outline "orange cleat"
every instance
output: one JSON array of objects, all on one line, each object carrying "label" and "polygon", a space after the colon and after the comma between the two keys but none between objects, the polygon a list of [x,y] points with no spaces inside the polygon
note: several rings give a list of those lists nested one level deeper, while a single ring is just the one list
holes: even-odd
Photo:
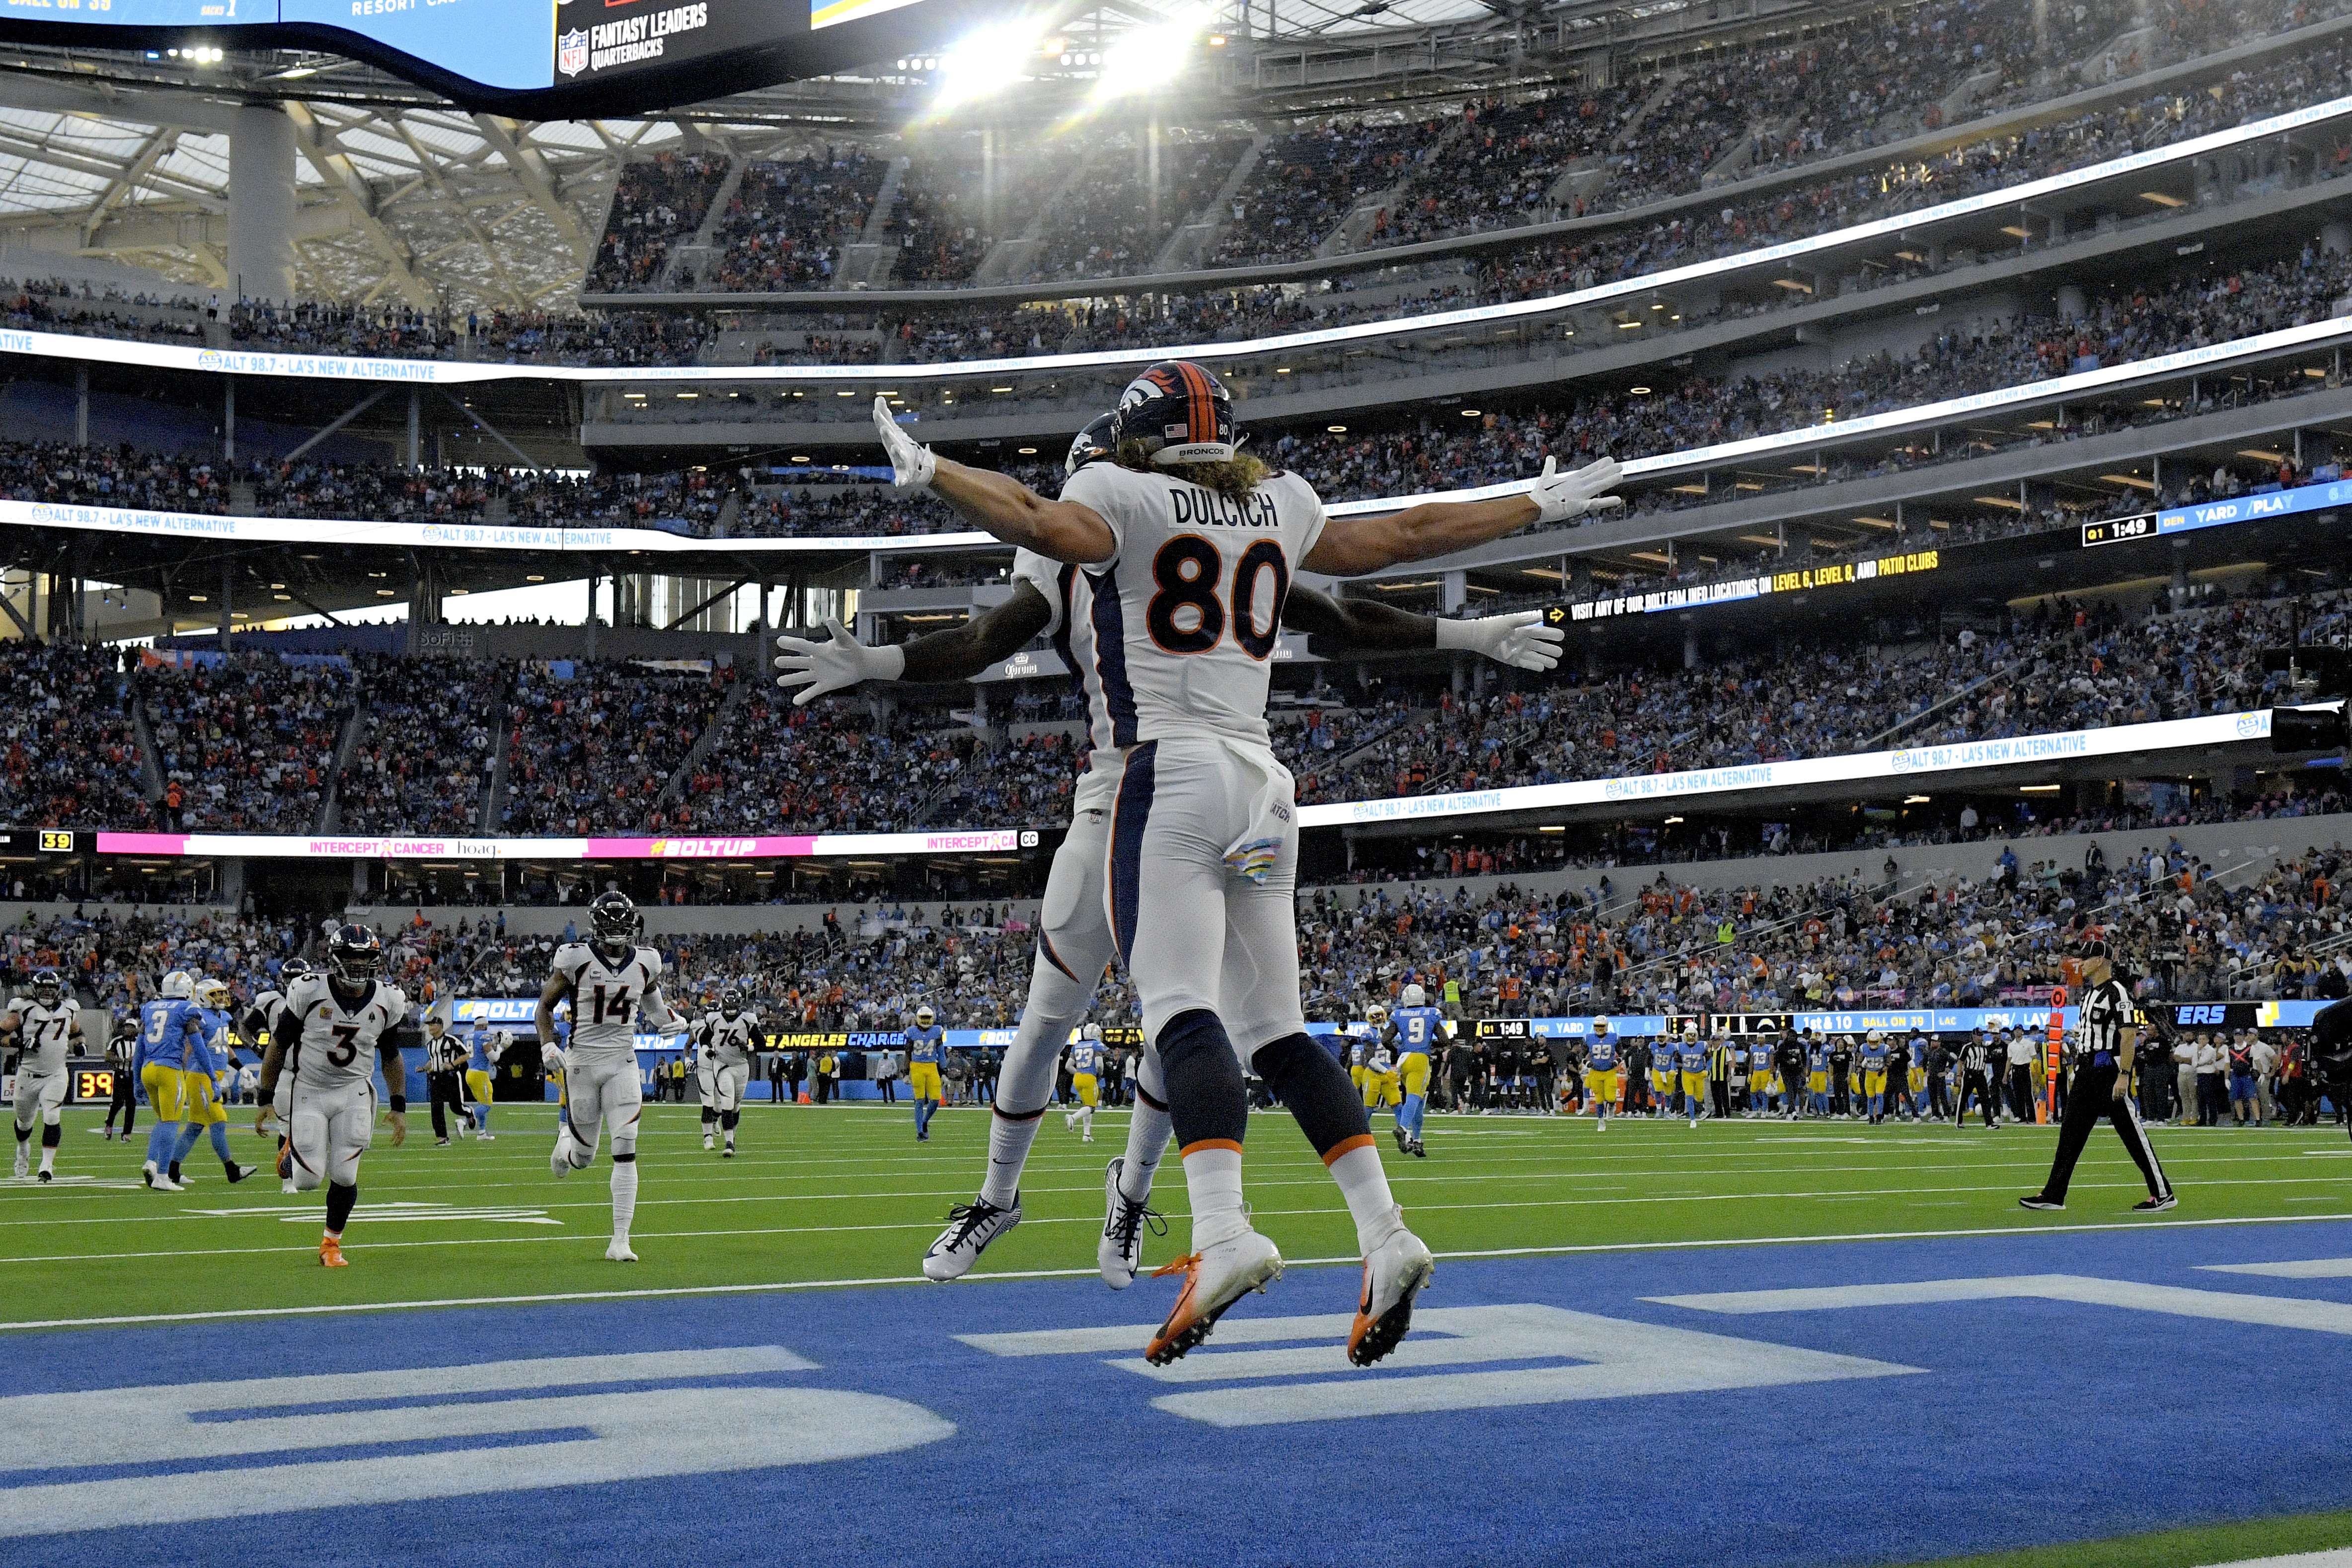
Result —
[{"label": "orange cleat", "polygon": [[320,1245],[319,1255],[321,1265],[328,1268],[341,1268],[349,1266],[340,1245],[340,1239],[333,1237],[324,1237]]}]

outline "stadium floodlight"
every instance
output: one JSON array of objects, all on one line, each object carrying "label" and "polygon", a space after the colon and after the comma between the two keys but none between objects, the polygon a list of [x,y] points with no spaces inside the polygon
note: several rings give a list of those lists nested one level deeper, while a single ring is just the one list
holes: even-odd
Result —
[{"label": "stadium floodlight", "polygon": [[1097,103],[1159,89],[1176,79],[1190,61],[1192,47],[1215,16],[1215,6],[1197,5],[1187,6],[1167,21],[1139,26],[1125,34],[1105,52],[1091,98]]},{"label": "stadium floodlight", "polygon": [[979,28],[961,39],[937,58],[937,89],[929,111],[935,116],[947,114],[958,107],[982,99],[1028,78],[1049,31],[1045,18],[1022,15]]}]

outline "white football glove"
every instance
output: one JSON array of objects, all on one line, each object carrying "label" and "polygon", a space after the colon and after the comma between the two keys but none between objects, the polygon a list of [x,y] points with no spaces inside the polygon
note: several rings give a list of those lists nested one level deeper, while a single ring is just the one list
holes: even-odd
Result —
[{"label": "white football glove", "polygon": [[930,450],[914,442],[895,422],[887,397],[877,394],[872,410],[876,427],[894,471],[894,483],[903,490],[919,492],[926,491],[936,473],[937,459]]},{"label": "white football glove", "polygon": [[852,687],[869,680],[896,681],[903,672],[906,654],[898,645],[872,648],[858,643],[836,617],[825,622],[830,639],[823,643],[793,636],[778,636],[776,645],[783,653],[772,661],[778,687],[796,691],[793,705],[803,707],[820,695]]},{"label": "white football glove", "polygon": [[1473,651],[1505,665],[1529,671],[1549,671],[1559,664],[1565,636],[1563,628],[1541,624],[1544,611],[1533,610],[1469,620],[1441,619],[1437,620],[1436,647]]},{"label": "white football glove", "polygon": [[1571,472],[1558,472],[1556,457],[1548,456],[1542,470],[1528,495],[1539,509],[1539,523],[1555,524],[1623,507],[1623,498],[1604,493],[1616,484],[1622,471],[1614,459],[1605,458]]},{"label": "white football glove", "polygon": [[551,1044],[541,1044],[542,1073],[561,1073],[566,1070],[565,1053],[560,1047]]}]

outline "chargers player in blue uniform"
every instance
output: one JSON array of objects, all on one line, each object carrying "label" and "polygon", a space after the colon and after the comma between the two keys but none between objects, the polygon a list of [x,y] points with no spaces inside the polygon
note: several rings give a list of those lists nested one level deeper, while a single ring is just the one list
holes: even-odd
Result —
[{"label": "chargers player in blue uniform", "polygon": [[173,970],[163,977],[159,998],[140,1005],[138,1041],[132,1065],[135,1084],[143,1092],[155,1115],[142,1175],[146,1186],[156,1190],[174,1192],[184,1190],[167,1171],[177,1147],[184,1113],[184,1076],[194,1044],[203,1037],[203,1018],[194,1000],[194,980],[185,971]]},{"label": "chargers player in blue uniform", "polygon": [[1594,1019],[1586,1051],[1585,1090],[1596,1107],[1596,1131],[1605,1131],[1609,1113],[1622,1089],[1617,1042],[1605,1019]]},{"label": "chargers player in blue uniform", "polygon": [[202,1031],[191,1040],[184,1076],[183,1123],[169,1166],[169,1177],[174,1184],[183,1183],[182,1165],[200,1137],[207,1134],[231,1184],[240,1181],[252,1168],[239,1166],[231,1155],[226,1132],[226,1119],[218,1087],[221,1075],[238,1065],[231,1035],[232,997],[227,984],[209,976],[195,983],[194,999]]},{"label": "chargers player in blue uniform", "polygon": [[936,1020],[935,1010],[928,1003],[916,1009],[913,1024],[904,1031],[908,1054],[910,1095],[914,1102],[917,1142],[928,1141],[929,1123],[943,1101],[942,1068],[944,1029]]},{"label": "chargers player in blue uniform", "polygon": [[1698,1125],[1707,1096],[1708,1069],[1708,1050],[1706,1041],[1694,1030],[1672,1047],[1679,1067],[1681,1093],[1687,1103],[1690,1126],[1695,1130]]},{"label": "chargers player in blue uniform", "polygon": [[1887,1083],[1888,1049],[1884,1033],[1872,1031],[1867,1036],[1858,1054],[1858,1064],[1862,1078],[1863,1092],[1866,1101],[1869,1125],[1883,1123]]},{"label": "chargers player in blue uniform", "polygon": [[473,1113],[478,1141],[494,1141],[490,1130],[490,1112],[497,1058],[509,1041],[503,1030],[493,1032],[484,1020],[477,1019],[467,1037],[468,1055],[464,1078],[467,1092],[473,1102]]},{"label": "chargers player in blue uniform", "polygon": [[1083,1124],[1082,1142],[1093,1142],[1092,1123],[1099,1097],[1099,1077],[1104,1062],[1101,1028],[1090,1023],[1083,1027],[1077,1039],[1068,1046],[1067,1059],[1072,1076],[1072,1092],[1079,1103],[1065,1115],[1066,1128]]},{"label": "chargers player in blue uniform", "polygon": [[1426,991],[1420,984],[1409,984],[1402,989],[1399,1007],[1391,1017],[1387,1037],[1395,1049],[1402,1093],[1395,1111],[1395,1134],[1400,1149],[1417,1157],[1426,1157],[1422,1136],[1431,1071],[1431,1052],[1449,1031],[1444,1011],[1428,1004]]}]

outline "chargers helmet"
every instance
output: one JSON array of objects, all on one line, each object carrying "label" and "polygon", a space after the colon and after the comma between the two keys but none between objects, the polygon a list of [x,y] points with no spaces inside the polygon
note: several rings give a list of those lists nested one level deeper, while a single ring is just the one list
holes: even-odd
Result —
[{"label": "chargers helmet", "polygon": [[931,1006],[925,1004],[918,1007],[915,1012],[915,1019],[919,1027],[929,1028],[935,1022],[936,1013]]},{"label": "chargers helmet", "polygon": [[1376,1030],[1385,1025],[1389,1017],[1387,1008],[1379,1004],[1373,1004],[1367,1009],[1366,1023]]},{"label": "chargers helmet", "polygon": [[1065,460],[1066,478],[1090,464],[1115,456],[1117,443],[1115,434],[1116,413],[1105,413],[1093,419],[1074,437]]},{"label": "chargers helmet", "polygon": [[224,1010],[231,1005],[231,992],[226,983],[215,977],[207,976],[196,982],[194,988],[194,998],[200,1006],[215,1010]]},{"label": "chargers helmet", "polygon": [[1080,1038],[1085,1040],[1094,1042],[1100,1042],[1103,1037],[1101,1028],[1097,1025],[1090,1023],[1081,1028]]},{"label": "chargers helmet", "polygon": [[1400,1005],[1405,1008],[1420,1008],[1426,1005],[1427,998],[1425,989],[1417,984],[1404,986],[1400,997]]},{"label": "chargers helmet", "polygon": [[161,994],[166,999],[191,999],[194,993],[194,979],[186,971],[176,969],[166,974],[162,980]]},{"label": "chargers helmet", "polygon": [[1168,361],[1149,367],[1124,389],[1113,417],[1112,435],[1115,448],[1138,440],[1154,465],[1230,461],[1238,450],[1230,393],[1212,373],[1190,361]]}]

